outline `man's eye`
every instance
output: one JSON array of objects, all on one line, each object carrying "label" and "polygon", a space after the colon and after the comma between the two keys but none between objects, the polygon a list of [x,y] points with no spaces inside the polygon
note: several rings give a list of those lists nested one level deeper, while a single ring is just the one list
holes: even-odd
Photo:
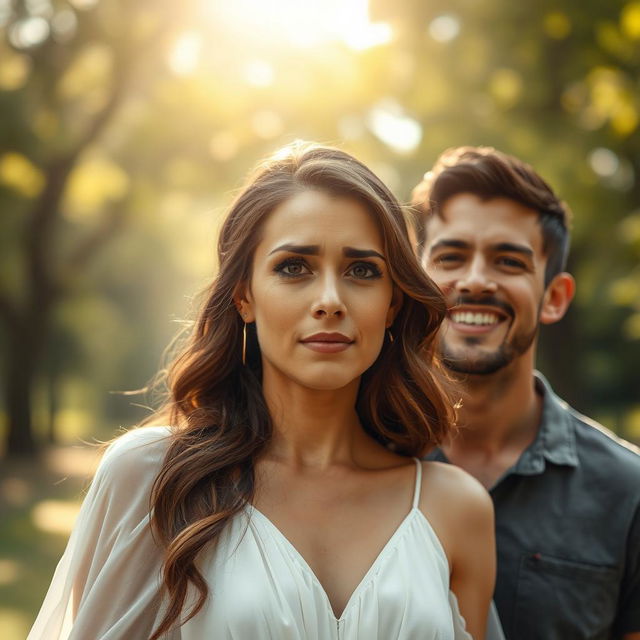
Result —
[{"label": "man's eye", "polygon": [[294,277],[304,275],[310,273],[310,269],[302,259],[296,258],[291,258],[283,261],[274,267],[274,271],[285,277]]},{"label": "man's eye", "polygon": [[526,265],[520,260],[506,256],[498,258],[497,262],[501,265],[511,268],[518,269],[525,269]]},{"label": "man's eye", "polygon": [[456,264],[462,261],[463,257],[459,254],[443,254],[438,256],[433,260],[437,264]]},{"label": "man's eye", "polygon": [[382,276],[380,269],[374,263],[358,262],[351,266],[348,272],[350,275],[358,279],[369,279],[378,278]]}]

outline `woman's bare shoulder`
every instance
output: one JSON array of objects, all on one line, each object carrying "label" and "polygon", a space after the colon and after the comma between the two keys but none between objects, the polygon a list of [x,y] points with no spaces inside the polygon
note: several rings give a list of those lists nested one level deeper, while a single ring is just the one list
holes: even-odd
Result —
[{"label": "woman's bare shoulder", "polygon": [[432,513],[435,509],[444,510],[454,519],[459,522],[484,521],[493,519],[493,502],[487,490],[481,483],[468,473],[455,465],[434,461],[422,461],[423,475],[421,497],[421,508]]}]

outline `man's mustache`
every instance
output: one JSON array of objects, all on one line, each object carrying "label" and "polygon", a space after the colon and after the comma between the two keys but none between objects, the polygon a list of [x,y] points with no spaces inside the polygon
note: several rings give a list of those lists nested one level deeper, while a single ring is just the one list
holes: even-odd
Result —
[{"label": "man's mustache", "polygon": [[461,306],[467,306],[467,307],[476,305],[481,306],[490,306],[498,308],[502,310],[512,318],[514,315],[514,311],[511,305],[492,296],[485,296],[480,298],[476,297],[459,296],[449,308],[450,311],[456,307]]}]

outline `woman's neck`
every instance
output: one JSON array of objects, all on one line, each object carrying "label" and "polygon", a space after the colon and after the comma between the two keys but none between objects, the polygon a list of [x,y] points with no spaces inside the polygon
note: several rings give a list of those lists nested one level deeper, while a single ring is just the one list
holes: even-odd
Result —
[{"label": "woman's neck", "polygon": [[273,436],[264,455],[295,466],[322,468],[337,463],[350,463],[370,438],[363,432],[355,407],[359,385],[359,378],[342,389],[320,390],[306,388],[276,372],[270,371],[263,379],[263,394],[273,422]]}]

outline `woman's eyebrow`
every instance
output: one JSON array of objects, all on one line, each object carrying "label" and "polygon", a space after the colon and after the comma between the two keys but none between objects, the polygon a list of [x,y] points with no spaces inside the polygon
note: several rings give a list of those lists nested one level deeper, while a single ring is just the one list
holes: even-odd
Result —
[{"label": "woman's eyebrow", "polygon": [[386,260],[384,256],[378,252],[374,250],[363,249],[359,249],[352,247],[345,247],[343,250],[343,256],[351,258],[359,258],[376,257],[381,259]]},{"label": "woman's eyebrow", "polygon": [[284,244],[277,247],[270,252],[269,255],[282,251],[293,253],[297,253],[303,255],[318,255],[320,251],[320,245],[304,245]]},{"label": "woman's eyebrow", "polygon": [[[268,254],[271,255],[278,252],[284,252],[295,253],[303,255],[319,255],[320,251],[320,245],[298,245],[286,243],[275,248]],[[361,258],[376,257],[385,260],[384,256],[375,250],[364,249],[360,249],[352,247],[343,247],[343,256],[351,258]]]}]

